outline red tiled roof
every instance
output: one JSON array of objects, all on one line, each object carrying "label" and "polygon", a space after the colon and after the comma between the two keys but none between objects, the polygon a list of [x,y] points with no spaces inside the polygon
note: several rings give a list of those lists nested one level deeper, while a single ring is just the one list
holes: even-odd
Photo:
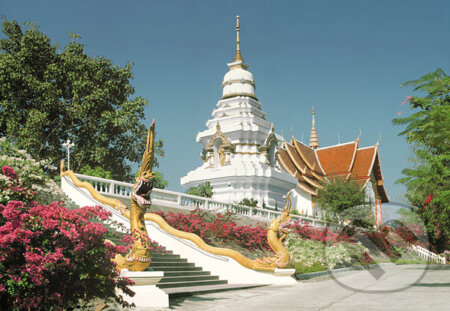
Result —
[{"label": "red tiled roof", "polygon": [[297,172],[297,169],[291,159],[291,158],[288,153],[285,149],[280,149],[278,153],[278,159],[286,171],[292,175],[293,176],[295,176]]},{"label": "red tiled roof", "polygon": [[316,195],[316,189],[321,186],[320,181],[326,176],[329,178],[335,176],[340,176],[353,179],[362,187],[366,185],[372,174],[375,178],[376,182],[375,188],[383,203],[389,202],[383,183],[378,153],[378,145],[370,147],[358,149],[358,141],[338,145],[314,150],[293,138],[290,145],[285,141],[278,155],[281,164],[290,174],[298,179],[298,187],[312,195]]},{"label": "red tiled roof", "polygon": [[316,151],[318,157],[322,168],[327,176],[334,175],[342,175],[347,176],[351,172],[351,168],[353,163],[357,148],[357,142],[355,141],[350,143],[337,145],[335,146],[318,149]]},{"label": "red tiled roof", "polygon": [[325,175],[320,165],[315,152],[313,149],[298,141],[294,138],[293,137],[291,142],[295,147],[298,153],[302,159],[306,164],[310,170],[314,171],[317,175],[321,176]]},{"label": "red tiled roof", "polygon": [[376,152],[377,146],[359,149],[358,149],[356,153],[355,159],[351,173],[351,178],[354,179],[370,178],[371,171],[374,161],[374,157],[376,156]]},{"label": "red tiled roof", "polygon": [[297,185],[297,187],[298,187],[308,193],[314,196],[318,195],[316,194],[318,193],[314,190],[307,184],[301,181],[299,181]]},{"label": "red tiled roof", "polygon": [[293,163],[299,171],[301,171],[302,174],[305,174],[307,169],[307,167],[306,163],[305,163],[297,152],[295,147],[291,145],[286,142],[284,142],[283,145],[284,149],[286,150],[290,157]]}]

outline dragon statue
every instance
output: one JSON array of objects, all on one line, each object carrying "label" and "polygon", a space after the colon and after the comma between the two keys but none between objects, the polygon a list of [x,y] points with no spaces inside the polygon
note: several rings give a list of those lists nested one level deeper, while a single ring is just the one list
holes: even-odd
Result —
[{"label": "dragon statue", "polygon": [[271,223],[268,229],[267,237],[269,245],[275,253],[275,256],[269,258],[265,257],[264,259],[256,259],[257,262],[262,265],[267,265],[278,268],[285,268],[288,264],[290,259],[290,255],[288,251],[284,245],[284,239],[286,238],[288,231],[286,227],[290,222],[292,218],[290,215],[291,208],[290,191],[287,196],[287,203],[281,215],[271,221]]},{"label": "dragon statue", "polygon": [[131,271],[144,271],[151,263],[150,240],[145,226],[144,217],[147,210],[151,205],[150,197],[155,179],[155,175],[152,171],[154,160],[154,154],[153,150],[154,140],[155,121],[153,120],[147,134],[147,141],[140,168],[134,185],[132,189],[131,198],[131,204],[129,212],[130,226],[130,230],[134,241],[131,250],[125,257],[119,254],[114,259],[117,265],[119,271],[125,268]]},{"label": "dragon statue", "polygon": [[232,258],[245,267],[256,270],[265,271],[274,271],[278,268],[284,268],[289,264],[290,254],[283,244],[287,233],[286,227],[292,218],[290,215],[291,207],[290,192],[287,196],[287,203],[281,215],[272,220],[267,232],[267,238],[270,246],[275,253],[274,257],[268,257],[253,260],[246,257],[234,250],[214,247],[207,244],[196,234],[181,231],[172,227],[159,215],[146,211],[151,205],[150,196],[156,176],[152,171],[154,160],[154,151],[153,153],[155,124],[154,119],[147,133],[147,142],[139,172],[132,190],[131,199],[131,205],[129,209],[119,200],[105,197],[97,192],[90,183],[79,180],[73,171],[64,171],[64,166],[61,162],[61,177],[67,176],[71,179],[75,186],[85,188],[95,199],[120,211],[122,215],[129,219],[133,242],[131,249],[126,256],[118,255],[113,259],[119,271],[126,268],[131,271],[144,271],[151,263],[150,241],[145,224],[145,220],[154,222],[163,230],[179,238],[190,240],[202,250],[218,255],[226,256]]}]

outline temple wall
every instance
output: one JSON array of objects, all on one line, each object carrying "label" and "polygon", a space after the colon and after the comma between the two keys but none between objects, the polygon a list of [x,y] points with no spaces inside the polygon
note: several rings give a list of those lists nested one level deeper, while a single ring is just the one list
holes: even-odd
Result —
[{"label": "temple wall", "polygon": [[313,211],[311,201],[311,195],[300,189],[300,188],[297,187],[293,190],[291,200],[292,204],[292,208],[297,210],[299,213],[309,215],[307,216],[311,216],[313,215]]}]

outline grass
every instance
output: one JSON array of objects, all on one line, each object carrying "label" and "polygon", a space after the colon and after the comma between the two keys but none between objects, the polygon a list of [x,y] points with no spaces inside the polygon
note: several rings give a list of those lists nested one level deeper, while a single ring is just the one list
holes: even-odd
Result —
[{"label": "grass", "polygon": [[394,261],[396,265],[400,265],[417,264],[425,264],[429,263],[425,260],[417,259],[406,259],[400,258],[395,261]]},{"label": "grass", "polygon": [[295,273],[298,274],[312,273],[315,272],[324,271],[328,269],[324,266],[318,263],[316,263],[311,266],[306,266],[299,262],[300,263],[296,263],[294,267],[296,271]]}]

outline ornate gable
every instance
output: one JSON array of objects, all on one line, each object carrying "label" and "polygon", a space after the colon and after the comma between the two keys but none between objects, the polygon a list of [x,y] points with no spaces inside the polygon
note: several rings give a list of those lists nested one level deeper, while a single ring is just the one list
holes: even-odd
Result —
[{"label": "ornate gable", "polygon": [[221,124],[217,123],[216,130],[215,134],[210,138],[206,145],[204,152],[207,155],[204,157],[205,163],[207,160],[210,164],[210,167],[216,167],[221,166],[230,165],[231,155],[235,150],[235,146],[231,142],[229,138],[221,131],[220,125]]},{"label": "ornate gable", "polygon": [[266,161],[267,165],[274,166],[279,152],[279,142],[275,135],[274,130],[273,124],[272,123],[271,129],[263,144],[257,148],[260,152],[265,153],[266,157]]}]

